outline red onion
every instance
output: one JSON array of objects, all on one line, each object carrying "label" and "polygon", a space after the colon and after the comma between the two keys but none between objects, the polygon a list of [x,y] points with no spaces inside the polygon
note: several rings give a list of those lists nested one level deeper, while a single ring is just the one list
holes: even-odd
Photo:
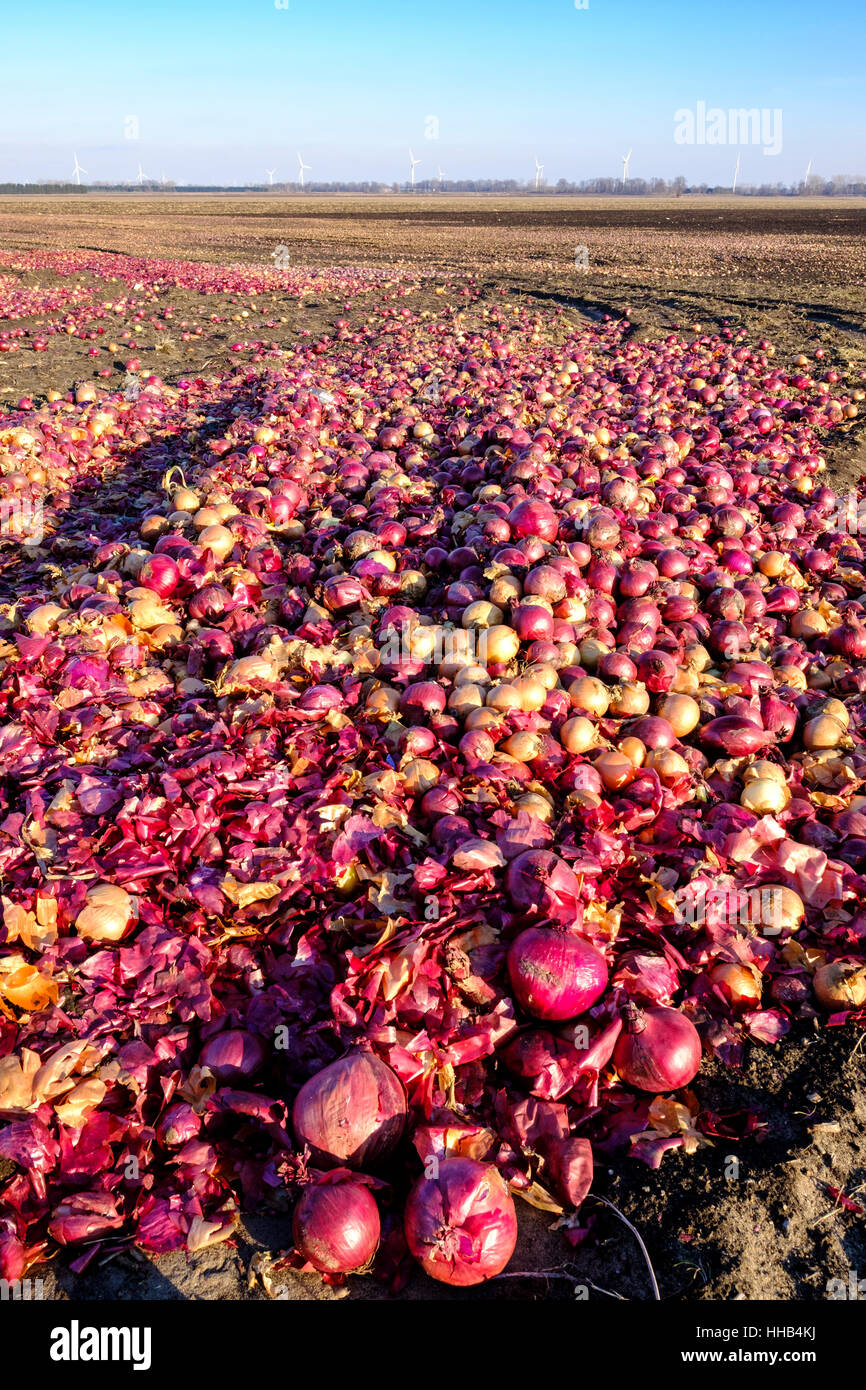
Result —
[{"label": "red onion", "polygon": [[215,622],[223,618],[233,605],[233,601],[227,589],[219,583],[208,583],[191,596],[188,602],[188,610],[191,617],[200,621]]},{"label": "red onion", "polygon": [[737,715],[718,717],[703,726],[700,732],[702,741],[712,747],[733,758],[746,756],[755,753],[761,748],[774,741],[773,735],[760,729],[752,719]]},{"label": "red onion", "polygon": [[293,1217],[293,1235],[295,1247],[305,1260],[322,1273],[349,1273],[365,1267],[374,1255],[380,1239],[380,1221],[377,1205],[367,1186],[353,1177],[343,1177],[331,1182],[330,1176],[324,1180],[305,1187],[295,1209]]},{"label": "red onion", "polygon": [[549,503],[534,499],[528,499],[518,504],[509,514],[508,519],[514,538],[520,538],[536,536],[545,541],[551,542],[556,539],[559,521],[557,514]]},{"label": "red onion", "polygon": [[866,657],[866,624],[858,620],[852,620],[846,619],[841,625],[831,630],[827,636],[828,645],[831,651],[841,656],[859,659]]},{"label": "red onion", "polygon": [[618,1073],[627,1084],[646,1092],[661,1093],[678,1089],[688,1084],[697,1073],[701,1060],[701,1041],[695,1026],[678,1010],[660,1005],[640,1010],[631,1000],[626,1006],[626,1027],[617,1040],[612,1059]]},{"label": "red onion", "polygon": [[163,554],[154,554],[150,559],[146,561],[139,572],[138,581],[140,585],[150,589],[163,598],[169,596],[176,588],[179,581],[179,573],[177,563],[167,555]]},{"label": "red onion", "polygon": [[550,640],[554,634],[554,624],[552,616],[544,609],[533,605],[525,604],[516,608],[512,616],[511,624],[522,641]]},{"label": "red onion", "polygon": [[640,656],[637,662],[637,679],[644,684],[651,693],[662,693],[668,691],[678,673],[677,665],[669,653],[655,649],[651,649]]},{"label": "red onion", "polygon": [[508,955],[508,972],[517,1001],[528,1012],[539,1018],[553,1020],[571,1019],[586,1011],[600,997],[607,985],[608,972],[604,958],[594,947],[579,937],[560,930],[540,927],[530,927],[519,935],[510,947]]},{"label": "red onion", "polygon": [[523,914],[566,922],[574,920],[579,893],[577,878],[564,862],[551,852],[543,850],[529,850],[515,857],[509,864],[505,879],[506,890],[516,911]]},{"label": "red onion", "polygon": [[302,1086],[293,1106],[293,1125],[299,1144],[308,1145],[316,1161],[326,1166],[341,1163],[358,1168],[387,1156],[402,1137],[406,1120],[406,1099],[402,1084],[394,1072],[373,1053],[360,1051],[349,1054],[319,1071]]},{"label": "red onion", "polygon": [[517,1237],[517,1223],[513,1200],[501,1175],[495,1167],[470,1158],[452,1157],[438,1161],[436,1176],[421,1176],[409,1192],[404,1221],[406,1240],[410,1251],[432,1278],[455,1287],[479,1284],[501,1273],[513,1254]]}]

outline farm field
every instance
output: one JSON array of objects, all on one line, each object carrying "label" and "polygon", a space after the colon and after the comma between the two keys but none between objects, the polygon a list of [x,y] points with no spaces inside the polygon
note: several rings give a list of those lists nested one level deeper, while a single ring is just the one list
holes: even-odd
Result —
[{"label": "farm field", "polygon": [[[830,566],[802,558],[825,528],[798,516],[819,487],[849,499],[866,469],[866,316],[861,283],[866,211],[844,200],[353,197],[99,196],[0,199],[0,445],[5,488],[40,503],[40,537],[0,544],[0,690],[4,711],[0,869],[6,935],[0,957],[26,973],[0,994],[0,1119],[0,1252],[64,1299],[332,1298],[491,1299],[650,1298],[650,1274],[633,1235],[602,1197],[641,1232],[663,1300],[824,1300],[829,1281],[866,1268],[866,1059],[863,1002],[824,1009],[811,989],[824,958],[864,960],[865,835],[852,800],[864,786],[862,651],[824,638],[859,621],[861,559],[837,537]],[[819,776],[802,728],[820,712],[805,704],[740,758],[778,756],[790,787],[768,843],[748,840],[737,755],[684,730],[682,769],[649,759],[642,793],[565,781],[576,750],[538,753],[533,781],[557,787],[550,815],[513,776],[477,773],[495,755],[463,754],[464,726],[428,743],[431,707],[392,722],[372,706],[367,639],[399,596],[441,622],[488,598],[497,550],[540,535],[504,512],[478,515],[482,483],[535,486],[542,472],[519,469],[539,430],[549,457],[575,465],[558,500],[561,543],[580,545],[589,502],[617,506],[612,477],[638,463],[634,487],[711,488],[704,533],[723,557],[747,532],[708,516],[749,502],[755,554],[780,553],[773,610],[683,607],[686,643],[708,642],[718,679],[703,691],[699,730],[728,711],[717,702],[765,694],[750,661],[786,670],[784,642],[801,640],[816,699],[842,699],[850,719]],[[363,999],[384,1001],[371,1030],[431,1133],[453,1105],[467,1154],[510,1146],[505,1167],[523,1193],[509,1277],[464,1290],[430,1280],[401,1252],[392,1209],[382,1276],[331,1284],[278,1258],[291,1247],[292,1156],[278,1058],[217,1076],[246,1125],[235,1133],[203,1075],[202,1041],[225,1016],[264,1036],[285,1021],[304,1077],[331,1057],[323,978],[337,991],[347,1038],[364,1036]],[[575,1070],[578,1121],[595,1145],[594,1196],[554,1231],[580,1185],[545,1127],[562,1123],[561,1091],[537,1089],[538,1116],[490,1049],[447,1058],[472,1030],[504,1045],[503,949],[516,923],[498,912],[517,842],[523,851],[565,846],[570,893],[619,984],[642,971],[633,958],[670,936],[669,979],[638,999],[684,1003],[704,1045],[702,1065],[661,1103],[628,1095],[600,1061],[594,1081]],[[797,939],[690,933],[667,909],[679,862],[762,883],[777,839],[792,850],[784,884],[804,899]],[[479,995],[428,980],[445,946],[418,909],[435,885]],[[125,896],[119,936],[73,934],[90,886],[103,877]],[[246,520],[202,567],[193,515],[210,493]],[[387,559],[350,554],[349,523],[362,529],[375,447]],[[24,1046],[43,1057],[73,1045],[57,1090],[27,1092],[28,1077],[2,1065]],[[457,788],[434,812],[420,810],[429,787],[396,785],[408,749]],[[154,622],[145,612],[158,539],[175,535],[178,567]],[[706,983],[712,964],[737,959],[760,987],[743,1002]],[[553,624],[545,618],[521,637],[520,672],[552,660]],[[509,726],[510,737],[560,729],[544,698]],[[182,1155],[153,1107],[160,1089],[190,1127]],[[442,1028],[423,1056],[410,1042],[428,1011]],[[814,629],[785,627],[804,593],[821,620]],[[297,634],[320,654],[297,669],[283,649]],[[398,688],[435,679],[423,665],[391,673]],[[713,810],[732,804],[726,834],[702,835]],[[611,743],[624,733],[606,707],[592,717]],[[288,765],[300,788],[297,820],[279,778]],[[755,480],[739,492],[711,473],[726,466]],[[557,919],[557,894],[519,920]],[[140,1192],[122,1176],[121,1154],[147,1176]],[[691,566],[715,573],[695,531]],[[25,1191],[22,1154],[46,1180]],[[254,493],[273,477],[282,511]],[[321,972],[316,986],[296,983],[306,959]],[[826,469],[782,471],[790,454]],[[381,959],[385,983],[377,996],[368,961]],[[417,591],[391,579],[423,569]],[[432,827],[447,815],[461,846]],[[118,1178],[98,1185],[109,1154]],[[364,949],[347,950],[348,920]],[[792,586],[784,552],[802,565]],[[194,606],[205,583],[223,591]]]}]

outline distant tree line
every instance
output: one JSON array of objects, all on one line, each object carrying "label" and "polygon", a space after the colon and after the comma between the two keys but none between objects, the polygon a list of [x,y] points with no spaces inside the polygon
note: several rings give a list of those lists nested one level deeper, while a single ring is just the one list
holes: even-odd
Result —
[{"label": "distant tree line", "polygon": [[[178,193],[347,194],[492,194],[536,196],[540,194],[641,197],[677,197],[690,194],[713,195],[732,194],[732,185],[688,183],[682,175],[672,179],[653,179],[599,177],[573,182],[561,178],[554,184],[513,179],[417,180],[413,189],[408,181],[387,183],[380,181],[307,181],[303,187],[297,182],[283,182],[235,185],[184,184],[150,179],[132,183],[95,182],[80,185],[71,182],[47,180],[37,183],[0,183],[0,194],[85,194],[89,192],[156,193]],[[808,179],[793,183],[737,183],[736,196],[822,196],[853,197],[866,196],[866,175],[835,175],[829,178],[813,173]]]}]

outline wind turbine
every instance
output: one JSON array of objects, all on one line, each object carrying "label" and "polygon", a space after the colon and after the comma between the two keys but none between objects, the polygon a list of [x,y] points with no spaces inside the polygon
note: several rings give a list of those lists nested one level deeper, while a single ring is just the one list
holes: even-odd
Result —
[{"label": "wind turbine", "polygon": [[808,181],[811,174],[812,161],[811,158],[807,165],[806,171],[804,179],[804,191],[808,191]]},{"label": "wind turbine", "polygon": [[410,182],[411,188],[414,192],[415,182],[415,168],[421,161],[414,156],[410,147],[409,151],[410,167]]},{"label": "wind turbine", "polygon": [[440,192],[441,192],[444,179],[444,174],[440,167],[437,171],[439,187]]},{"label": "wind turbine", "polygon": [[629,163],[632,153],[632,149],[630,149],[628,153],[622,158],[623,167],[622,188],[624,189],[628,180],[628,171]]},{"label": "wind turbine", "polygon": [[73,175],[76,179],[76,183],[80,186],[81,182],[81,174],[88,172],[80,166],[77,159],[77,154],[74,154],[74,168]]},{"label": "wind turbine", "polygon": [[312,167],[305,164],[299,151],[298,153],[299,167],[299,181],[302,188],[304,187],[304,174],[305,170],[309,171]]},{"label": "wind turbine", "polygon": [[266,169],[265,171],[268,175],[269,182],[269,186],[273,186],[275,170],[271,169]]},{"label": "wind turbine", "polygon": [[740,171],[740,156],[738,152],[736,164],[733,177],[732,193],[736,193],[736,188]]},{"label": "wind turbine", "polygon": [[536,192],[539,191],[540,185],[543,178],[544,169],[544,165],[539,162],[536,155],[535,157],[535,188]]},{"label": "wind turbine", "polygon": [[144,175],[142,168],[141,163],[139,163],[138,168],[138,182],[139,186],[142,186],[146,178],[149,180],[149,176]]}]

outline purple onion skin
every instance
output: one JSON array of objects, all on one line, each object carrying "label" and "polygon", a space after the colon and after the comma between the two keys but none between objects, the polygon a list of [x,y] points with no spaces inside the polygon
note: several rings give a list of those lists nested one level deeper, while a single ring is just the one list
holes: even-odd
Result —
[{"label": "purple onion skin", "polygon": [[199,1065],[208,1068],[220,1083],[233,1083],[248,1079],[257,1073],[264,1063],[266,1055],[264,1043],[255,1035],[240,1029],[228,1029],[206,1041],[199,1058]]},{"label": "purple onion skin", "polygon": [[365,1166],[387,1156],[399,1142],[405,1129],[407,1110],[404,1088],[395,1072],[371,1052],[356,1052],[341,1059],[320,1070],[302,1086],[293,1106],[293,1125],[299,1145],[308,1145],[317,1165],[327,1167],[341,1164],[355,1168]]},{"label": "purple onion skin", "polygon": [[516,938],[508,953],[508,971],[515,997],[522,1008],[535,1017],[548,1020],[571,1019],[586,1011],[601,997],[608,983],[607,965],[603,957],[593,946],[576,936],[549,928],[530,927]]}]

